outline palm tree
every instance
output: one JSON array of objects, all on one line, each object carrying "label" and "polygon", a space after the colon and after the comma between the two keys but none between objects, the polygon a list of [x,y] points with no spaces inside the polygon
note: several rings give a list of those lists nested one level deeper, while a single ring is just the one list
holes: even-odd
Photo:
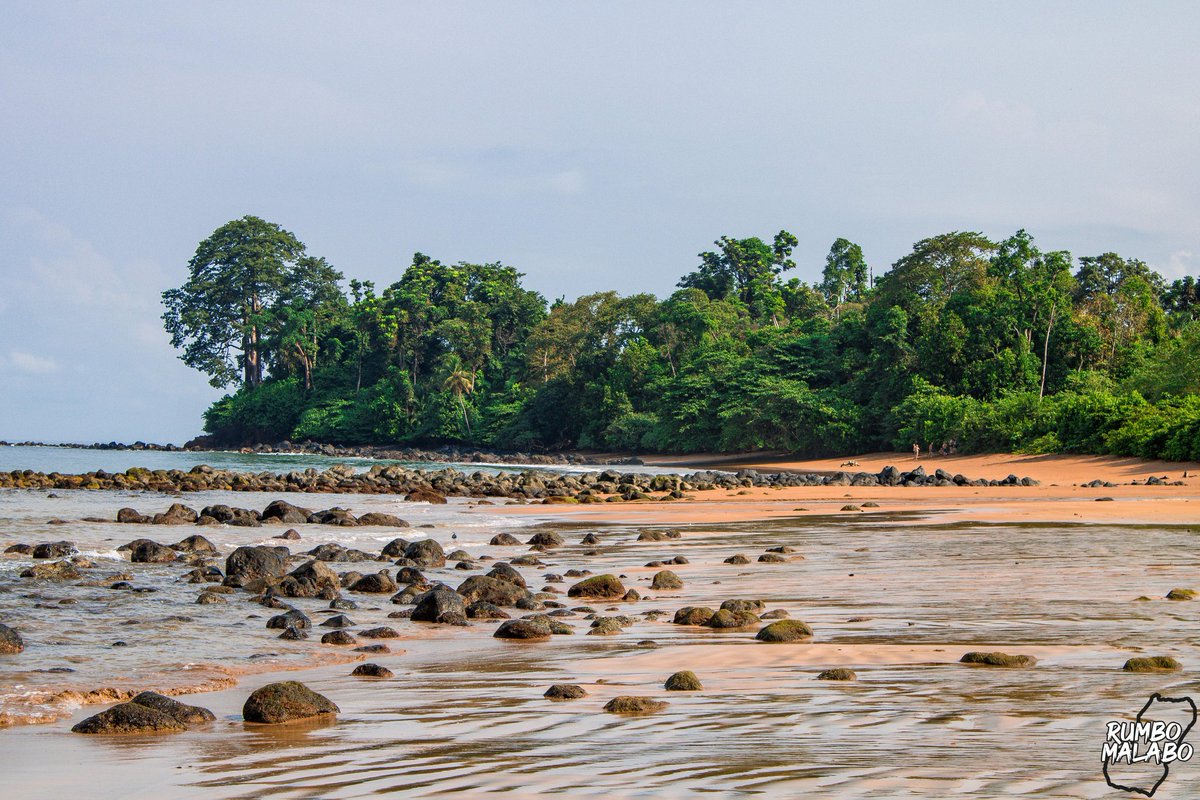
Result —
[{"label": "palm tree", "polygon": [[477,373],[464,369],[460,361],[456,368],[452,369],[443,384],[443,388],[449,390],[457,400],[461,408],[468,435],[471,434],[470,424],[464,397],[473,393]]}]

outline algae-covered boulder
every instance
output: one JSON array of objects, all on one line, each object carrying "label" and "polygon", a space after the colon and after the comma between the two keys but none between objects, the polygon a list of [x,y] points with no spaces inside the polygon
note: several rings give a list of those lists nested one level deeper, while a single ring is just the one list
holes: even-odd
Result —
[{"label": "algae-covered boulder", "polygon": [[723,563],[729,564],[740,565],[750,564],[750,560],[743,554],[736,554],[725,559],[724,559]]},{"label": "algae-covered boulder", "polygon": [[702,626],[717,629],[733,629],[744,628],[756,624],[759,620],[755,614],[747,611],[731,611],[721,608],[709,618]]},{"label": "algae-covered boulder", "polygon": [[492,546],[518,546],[522,543],[516,537],[508,533],[501,533],[492,537],[489,543]]},{"label": "algae-covered boulder", "polygon": [[817,680],[832,681],[854,681],[858,678],[854,671],[847,668],[831,668],[823,671],[817,675]]},{"label": "algae-covered boulder", "polygon": [[457,589],[457,593],[468,603],[473,603],[479,601],[490,603],[499,607],[508,607],[515,606],[519,600],[530,597],[529,591],[519,584],[496,577],[492,577],[481,575],[473,575],[465,580]]},{"label": "algae-covered boulder", "polygon": [[755,637],[758,641],[773,643],[786,643],[807,640],[813,638],[813,631],[810,626],[800,620],[790,619],[782,619],[771,623],[758,631]]},{"label": "algae-covered boulder", "polygon": [[372,663],[366,663],[358,665],[351,673],[351,676],[356,677],[387,678],[394,677],[394,673],[389,669],[380,665]]},{"label": "algae-covered boulder", "polygon": [[1008,654],[1000,652],[968,652],[960,659],[960,663],[995,667],[1018,668],[1032,667],[1038,662],[1034,656],[1015,654]]},{"label": "algae-covered boulder", "polygon": [[24,649],[24,643],[22,638],[17,631],[0,622],[0,655],[9,655],[21,653]]},{"label": "algae-covered boulder", "polygon": [[184,725],[208,723],[215,720],[215,715],[208,709],[183,703],[172,698],[152,691],[144,691],[132,698],[130,702],[135,703],[156,710],[173,718]]},{"label": "algae-covered boulder", "polygon": [[452,622],[466,616],[466,605],[463,597],[452,589],[446,586],[439,584],[417,598],[416,606],[413,611],[411,617],[412,621],[433,622]]},{"label": "algae-covered boulder", "polygon": [[1193,600],[1197,594],[1195,590],[1184,588],[1175,588],[1170,590],[1166,596],[1167,599],[1175,601],[1182,601]]},{"label": "algae-covered boulder", "polygon": [[424,539],[410,543],[405,549],[403,557],[412,563],[408,565],[426,568],[440,568],[445,566],[446,562],[445,552],[442,547],[437,541],[430,539]]},{"label": "algae-covered boulder", "polygon": [[706,607],[695,607],[690,606],[679,609],[675,614],[673,620],[674,624],[682,625],[701,626],[708,622],[713,616],[715,612],[712,608]]},{"label": "algae-covered boulder", "polygon": [[661,570],[653,576],[651,584],[651,589],[657,591],[674,590],[683,588],[683,581],[677,574],[670,570]]},{"label": "algae-covered boulder", "polygon": [[132,702],[122,703],[82,721],[72,728],[72,732],[84,734],[137,734],[179,732],[186,731],[186,726],[174,717],[156,709]]},{"label": "algae-covered boulder", "polygon": [[227,557],[225,572],[226,576],[225,583],[232,586],[242,586],[255,579],[277,579],[286,576],[288,566],[286,557],[274,547],[244,546],[236,549]]},{"label": "algae-covered boulder", "polygon": [[568,590],[568,597],[606,599],[619,599],[625,595],[626,590],[618,578],[610,574],[591,576],[571,586]]},{"label": "algae-covered boulder", "polygon": [[609,701],[604,707],[604,711],[610,713],[635,715],[653,713],[665,709],[669,703],[642,696],[618,696]]},{"label": "algae-covered boulder", "polygon": [[515,640],[536,641],[549,639],[552,634],[552,629],[547,618],[534,618],[532,619],[509,619],[502,623],[492,635],[496,638]]},{"label": "algae-covered boulder", "polygon": [[268,684],[254,691],[245,702],[243,709],[243,717],[248,722],[268,724],[278,724],[298,720],[338,714],[340,710],[337,705],[324,696],[313,691],[301,683],[294,681],[286,681]]},{"label": "algae-covered boulder", "polygon": [[1138,657],[1127,660],[1123,667],[1123,671],[1139,673],[1170,672],[1179,671],[1183,668],[1180,662],[1170,656],[1157,656],[1155,657]]},{"label": "algae-covered boulder", "polygon": [[695,691],[702,690],[703,686],[694,672],[685,670],[674,673],[667,679],[664,685],[665,689],[672,691]]}]

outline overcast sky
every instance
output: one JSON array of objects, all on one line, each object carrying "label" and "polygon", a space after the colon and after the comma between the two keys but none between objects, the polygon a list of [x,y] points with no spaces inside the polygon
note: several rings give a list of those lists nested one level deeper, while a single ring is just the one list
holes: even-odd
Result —
[{"label": "overcast sky", "polygon": [[1190,3],[730,3],[245,3],[5,3],[0,28],[0,439],[183,441],[200,431],[200,413],[219,393],[175,358],[160,323],[160,292],[181,283],[197,243],[227,220],[251,213],[281,224],[349,275],[391,284],[418,249],[444,261],[502,261],[525,271],[527,284],[550,298],[606,289],[666,295],[716,237],[795,233],[799,278],[815,279],[831,242],[840,235],[859,242],[877,274],[926,236],[965,228],[1000,237],[1024,226],[1046,247],[1141,257],[1169,278],[1200,272],[1200,4]]}]

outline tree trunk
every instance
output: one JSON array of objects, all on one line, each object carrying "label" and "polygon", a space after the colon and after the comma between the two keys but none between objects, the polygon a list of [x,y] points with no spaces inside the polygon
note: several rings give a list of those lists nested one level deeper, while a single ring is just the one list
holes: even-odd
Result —
[{"label": "tree trunk", "polygon": [[1039,402],[1044,396],[1048,363],[1048,345],[1051,332],[1056,317],[1057,307],[1052,307],[1044,341],[1043,360],[1040,390],[1039,393]]}]

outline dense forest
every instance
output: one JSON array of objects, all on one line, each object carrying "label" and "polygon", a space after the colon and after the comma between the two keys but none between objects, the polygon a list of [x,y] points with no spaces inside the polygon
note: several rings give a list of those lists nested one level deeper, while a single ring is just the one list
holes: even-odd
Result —
[{"label": "dense forest", "polygon": [[208,374],[214,386],[236,389],[205,412],[205,429],[223,444],[311,440],[340,444],[454,443],[502,449],[582,448],[687,452],[770,449],[817,455],[953,443],[959,452],[1000,451],[1103,453],[1200,460],[1200,293],[1192,276],[1168,284],[1143,262],[1111,253],[1075,259],[1068,251],[1044,250],[1023,230],[1000,242],[972,232],[950,232],[919,241],[886,271],[873,275],[859,246],[843,238],[832,243],[818,284],[787,277],[797,239],[783,230],[770,239],[720,237],[667,298],[606,292],[551,303],[521,283],[522,273],[500,263],[450,265],[418,253],[396,282],[380,290],[369,281],[350,280],[279,225],[249,216],[225,224],[197,247],[185,285],[164,293],[166,327],[185,363]]}]

